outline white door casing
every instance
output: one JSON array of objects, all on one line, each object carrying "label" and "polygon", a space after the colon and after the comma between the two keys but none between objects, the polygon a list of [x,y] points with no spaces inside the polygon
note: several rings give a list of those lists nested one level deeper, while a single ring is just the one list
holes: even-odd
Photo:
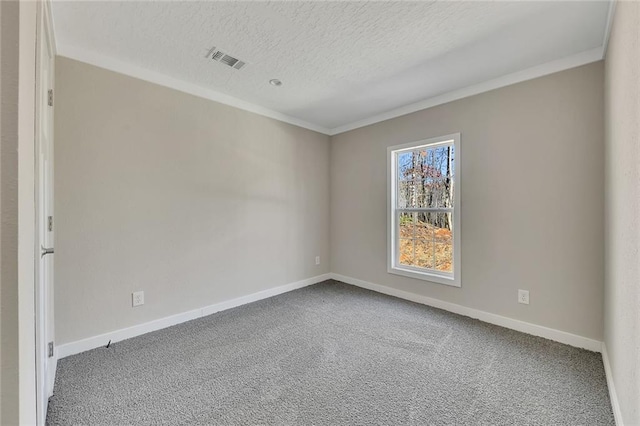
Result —
[{"label": "white door casing", "polygon": [[53,152],[54,70],[55,50],[48,1],[39,2],[38,13],[36,70],[36,148],[35,178],[36,190],[35,196],[36,204],[36,262],[35,266],[36,284],[36,356],[37,420],[39,424],[45,424],[48,399],[53,393],[57,359],[55,355],[54,336],[53,279],[54,256],[52,250],[54,246],[53,161]]}]

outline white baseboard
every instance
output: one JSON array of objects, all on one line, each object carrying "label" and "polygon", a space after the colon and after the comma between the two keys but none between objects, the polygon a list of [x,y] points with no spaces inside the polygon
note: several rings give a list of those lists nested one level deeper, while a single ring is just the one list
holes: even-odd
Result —
[{"label": "white baseboard", "polygon": [[117,330],[81,340],[64,344],[56,347],[56,351],[58,359],[106,345],[109,341],[113,343],[165,328],[215,313],[274,296],[311,285],[330,279],[330,274],[322,274],[314,277],[280,286],[201,308],[170,316],[123,329]]},{"label": "white baseboard", "polygon": [[109,341],[116,342],[168,327],[225,310],[274,296],[327,280],[332,279],[381,293],[423,304],[480,320],[485,322],[577,347],[597,352],[602,352],[602,342],[573,334],[545,327],[436,299],[333,273],[329,273],[273,288],[201,308],[174,315],[123,329],[117,330],[81,340],[61,345],[56,348],[56,354],[58,359],[106,345]]},{"label": "white baseboard", "polygon": [[522,321],[479,310],[448,302],[365,281],[338,274],[330,273],[332,279],[356,286],[392,296],[441,309],[503,327],[577,347],[596,352],[602,351],[602,342],[581,336],[558,330]]},{"label": "white baseboard", "polygon": [[614,383],[609,359],[608,354],[605,343],[603,341],[602,346],[602,355],[607,384],[616,426],[623,426],[623,422],[622,415]]}]

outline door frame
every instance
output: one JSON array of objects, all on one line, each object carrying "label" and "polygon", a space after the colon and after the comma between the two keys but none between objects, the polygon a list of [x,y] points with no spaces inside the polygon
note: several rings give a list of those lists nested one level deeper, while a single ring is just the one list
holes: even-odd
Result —
[{"label": "door frame", "polygon": [[19,424],[36,424],[36,380],[35,357],[35,261],[36,255],[34,250],[35,232],[35,184],[34,180],[35,154],[35,98],[37,3],[23,0],[19,2],[18,20],[19,24],[18,39],[18,212],[18,322],[16,331],[18,343],[18,363],[16,367],[18,374],[17,393],[17,420]]},{"label": "door frame", "polygon": [[[35,206],[34,243],[35,325],[35,333],[36,425],[45,424],[48,401],[53,392],[57,360],[54,346],[52,359],[47,356],[47,349],[48,341],[54,341],[48,330],[53,330],[53,317],[48,313],[51,306],[53,285],[46,289],[40,274],[47,269],[42,269],[41,254],[41,235],[47,233],[46,226],[42,218],[46,204],[41,202],[41,170],[40,159],[42,126],[48,125],[49,138],[48,155],[53,161],[53,112],[49,114],[48,121],[40,111],[48,109],[46,92],[54,86],[53,81],[55,73],[55,58],[56,52],[52,18],[49,0],[37,1],[36,20],[36,47],[34,147],[34,186],[33,190]],[[50,54],[51,62],[45,66],[49,68],[47,87],[42,87],[45,67],[41,60]],[[54,268],[50,268],[51,274]]]},{"label": "door frame", "polygon": [[[17,173],[18,199],[18,236],[17,259],[18,269],[17,290],[18,314],[16,328],[18,360],[15,366],[17,373],[17,382],[14,389],[16,406],[5,408],[10,412],[16,410],[16,419],[18,424],[38,424],[37,408],[38,404],[38,391],[36,357],[36,294],[38,286],[36,279],[36,261],[39,261],[40,247],[36,247],[37,240],[36,229],[36,160],[36,119],[37,45],[38,29],[41,15],[47,17],[50,29],[53,29],[50,11],[50,0],[21,0],[17,3],[18,37],[17,55],[18,65],[18,112],[17,116],[18,140],[18,169]],[[3,419],[14,419],[10,415],[6,416],[3,409]],[[55,39],[51,33],[51,38],[55,52]]]}]

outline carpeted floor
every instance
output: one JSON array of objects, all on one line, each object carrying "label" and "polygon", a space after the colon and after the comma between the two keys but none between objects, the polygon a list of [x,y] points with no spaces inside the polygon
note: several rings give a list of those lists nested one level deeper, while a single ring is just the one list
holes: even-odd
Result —
[{"label": "carpeted floor", "polygon": [[47,423],[51,425],[243,424],[338,425],[443,424],[470,425],[614,425],[614,421],[600,354],[578,349],[425,306],[382,295],[334,281],[326,282],[220,313],[67,358],[59,361],[54,395],[50,401]]}]

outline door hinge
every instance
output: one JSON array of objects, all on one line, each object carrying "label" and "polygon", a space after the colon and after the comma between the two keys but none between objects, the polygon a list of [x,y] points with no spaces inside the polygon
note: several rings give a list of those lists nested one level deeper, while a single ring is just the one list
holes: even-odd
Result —
[{"label": "door hinge", "polygon": [[48,92],[48,106],[53,106],[53,89],[49,89]]},{"label": "door hinge", "polygon": [[48,343],[48,357],[50,358],[54,356],[54,343],[53,341]]},{"label": "door hinge", "polygon": [[49,232],[53,231],[53,218],[52,216],[48,216],[48,218],[47,227]]}]

